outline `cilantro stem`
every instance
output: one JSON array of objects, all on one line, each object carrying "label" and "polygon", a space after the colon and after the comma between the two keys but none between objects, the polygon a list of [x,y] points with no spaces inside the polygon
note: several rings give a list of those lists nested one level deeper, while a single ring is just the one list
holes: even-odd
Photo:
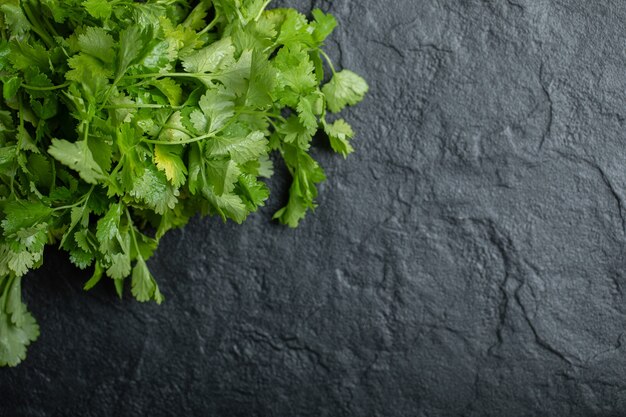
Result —
[{"label": "cilantro stem", "polygon": [[213,132],[208,134],[184,140],[172,142],[168,141],[153,140],[147,139],[142,139],[143,142],[147,143],[163,145],[168,145],[172,146],[176,145],[187,144],[198,142],[216,136],[217,132]]},{"label": "cilantro stem", "polygon": [[46,44],[49,48],[53,47],[55,43],[51,36],[41,27],[41,24],[37,18],[32,12],[28,4],[24,2],[20,2],[23,10],[29,22],[32,29]]},{"label": "cilantro stem", "polygon": [[50,22],[47,18],[44,17],[43,20],[44,24],[48,29],[51,34],[56,37],[58,37],[60,36],[56,29]]},{"label": "cilantro stem", "polygon": [[257,21],[259,20],[266,8],[269,4],[272,1],[270,0],[266,0],[262,7],[257,15],[254,20]]},{"label": "cilantro stem", "polygon": [[68,87],[71,83],[63,83],[65,84],[48,87],[42,87],[34,86],[23,84],[20,86],[22,87],[29,90],[40,91],[51,91]]},{"label": "cilantro stem", "polygon": [[138,242],[136,236],[135,226],[129,211],[128,206],[125,206],[125,210],[126,214],[128,220],[132,238],[133,242],[134,243],[137,255],[137,258],[143,260],[143,257],[140,252]]},{"label": "cilantro stem", "polygon": [[5,29],[4,15],[2,14],[0,14],[0,32],[2,39],[3,40],[7,40],[7,37]]},{"label": "cilantro stem", "polygon": [[279,114],[260,111],[250,110],[246,110],[242,108],[241,109],[237,109],[237,112],[241,114],[257,115],[261,115],[270,118],[275,118],[284,122],[286,122],[286,120],[283,116]]},{"label": "cilantro stem", "polygon": [[87,146],[86,144],[88,140],[89,135],[90,123],[89,121],[85,121],[84,124],[84,136],[85,146]]},{"label": "cilantro stem", "polygon": [[201,73],[149,73],[145,74],[127,75],[121,78],[128,79],[136,79],[153,78],[157,78],[157,79],[165,77],[192,78],[197,78],[202,77],[206,78],[211,76],[209,74]]},{"label": "cilantro stem", "polygon": [[15,276],[14,274],[10,274],[6,279],[5,286],[3,292],[2,297],[1,297],[4,304],[2,307],[1,311],[3,312],[7,310],[6,307],[7,302],[8,304],[8,294],[9,290],[12,285],[14,280],[15,280]]},{"label": "cilantro stem", "polygon": [[98,109],[98,112],[102,110],[106,105],[107,104],[112,93],[117,84],[121,78],[122,77],[117,77],[119,78],[116,78],[112,85],[108,88],[104,98],[101,105]]},{"label": "cilantro stem", "polygon": [[112,105],[104,106],[103,109],[144,109],[142,108],[151,109],[170,109],[179,110],[184,108],[184,106],[158,105],[160,104],[143,104],[137,105],[127,104],[121,104],[117,105]]},{"label": "cilantro stem", "polygon": [[328,55],[322,50],[320,48],[319,52],[326,60],[334,76],[336,73],[336,71],[332,61]]},{"label": "cilantro stem", "polygon": [[54,159],[52,159],[51,162],[51,171],[52,177],[50,190],[51,194],[56,188],[56,180],[57,176],[56,169],[56,163]]},{"label": "cilantro stem", "polygon": [[216,9],[216,13],[215,17],[202,31],[198,32],[198,36],[202,36],[203,35],[215,27],[215,25],[218,23],[220,16]]},{"label": "cilantro stem", "polygon": [[84,203],[86,205],[95,187],[95,185],[93,185],[87,193],[81,197],[82,198],[75,203],[71,205],[62,206],[53,208],[52,210],[55,211],[67,210],[68,209],[74,208]]},{"label": "cilantro stem", "polygon": [[110,174],[109,173],[109,178],[114,178],[119,172],[123,166],[126,157],[123,153],[121,156],[121,157],[116,166]]}]

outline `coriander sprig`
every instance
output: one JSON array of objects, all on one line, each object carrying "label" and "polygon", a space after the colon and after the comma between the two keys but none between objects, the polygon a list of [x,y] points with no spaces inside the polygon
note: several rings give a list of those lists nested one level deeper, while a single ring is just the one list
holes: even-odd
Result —
[{"label": "coriander sprig", "polygon": [[[361,77],[347,70],[338,71],[321,48],[337,24],[334,17],[315,9],[311,20],[291,8],[267,10],[270,0],[146,0],[0,0],[0,79],[3,88],[0,103],[0,366],[15,366],[26,357],[26,347],[40,335],[38,325],[21,300],[21,282],[26,273],[42,265],[45,245],[57,244],[77,267],[94,271],[84,288],[88,291],[105,277],[112,279],[120,298],[129,277],[132,296],[141,301],[163,302],[164,297],[146,264],[166,231],[185,225],[194,214],[213,215],[240,223],[264,204],[270,193],[263,179],[273,174],[270,151],[282,156],[293,179],[287,204],[274,215],[280,222],[294,228],[316,204],[317,184],[325,179],[324,171],[310,155],[311,140],[319,129],[327,133],[332,149],[346,157],[352,150],[353,129],[342,118],[330,123],[328,116],[362,100],[369,87]],[[326,67],[331,71],[330,82],[324,83]]]}]

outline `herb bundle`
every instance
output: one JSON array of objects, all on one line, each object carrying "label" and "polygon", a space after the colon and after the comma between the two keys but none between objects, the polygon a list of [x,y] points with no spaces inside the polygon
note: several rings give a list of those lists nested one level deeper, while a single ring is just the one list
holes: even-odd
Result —
[{"label": "herb bundle", "polygon": [[[335,151],[345,156],[351,152],[352,128],[342,119],[329,122],[326,115],[360,102],[369,88],[363,79],[349,70],[337,71],[320,48],[337,23],[332,16],[315,9],[312,20],[292,9],[265,10],[270,0],[144,0],[0,0],[0,76],[3,99],[0,103],[0,366],[15,366],[25,358],[27,345],[38,337],[39,327],[21,299],[22,276],[41,265],[46,244],[58,244],[79,268],[93,268],[93,275],[84,287],[89,290],[105,276],[112,278],[119,295],[123,293],[125,279],[130,277],[132,293],[137,300],[163,302],[163,297],[146,264],[156,248],[159,240],[169,229],[184,226],[193,215],[215,215],[241,223],[268,199],[269,191],[261,178],[272,175],[271,151],[281,155],[293,178],[288,203],[274,217],[293,228],[315,204],[316,184],[326,179],[323,170],[309,154],[312,137],[322,128]],[[324,59],[331,70],[330,81],[325,83]]]}]

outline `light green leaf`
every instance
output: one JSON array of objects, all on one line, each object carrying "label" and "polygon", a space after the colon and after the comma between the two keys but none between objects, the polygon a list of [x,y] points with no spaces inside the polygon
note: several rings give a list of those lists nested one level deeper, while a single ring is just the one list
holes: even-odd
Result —
[{"label": "light green leaf", "polygon": [[85,32],[78,37],[78,44],[80,51],[109,64],[115,61],[115,55],[114,48],[115,42],[112,36],[103,29],[98,27],[89,27]]},{"label": "light green leaf", "polygon": [[82,3],[85,8],[89,14],[96,18],[105,20],[110,18],[113,9],[111,4],[106,0],[87,0]]},{"label": "light green leaf", "polygon": [[234,56],[235,48],[230,37],[225,37],[200,50],[196,51],[183,59],[183,66],[185,70],[190,73],[212,73],[225,66],[232,65],[235,61]]},{"label": "light green leaf", "polygon": [[268,153],[268,142],[263,133],[257,131],[241,137],[216,137],[209,140],[206,147],[206,155],[210,158],[218,158],[228,156],[234,161],[238,163],[244,163],[256,159]]},{"label": "light green leaf", "polygon": [[363,99],[369,88],[366,82],[363,78],[351,71],[344,70],[335,74],[329,83],[324,86],[322,90],[326,98],[328,107],[331,112],[339,112],[348,105],[354,105],[358,103]]},{"label": "light green leaf", "polygon": [[152,300],[156,301],[160,305],[164,299],[160,292],[157,284],[154,278],[150,272],[143,258],[139,258],[133,269],[132,276],[132,285],[131,292],[139,302],[146,302]]},{"label": "light green leaf", "polygon": [[324,129],[329,138],[331,146],[335,152],[342,154],[345,157],[354,151],[353,147],[350,145],[349,140],[355,135],[350,125],[344,119],[340,119],[331,124],[324,123]]},{"label": "light green leaf", "polygon": [[72,143],[65,140],[53,139],[52,144],[48,151],[55,159],[72,169],[78,172],[82,179],[88,183],[93,184],[106,180],[106,176],[102,169],[96,162],[86,142],[82,141]]},{"label": "light green leaf", "polygon": [[182,155],[184,150],[183,145],[173,146],[155,145],[154,150],[154,161],[158,169],[164,172],[168,180],[177,188],[181,187],[186,182],[187,169],[182,159]]},{"label": "light green leaf", "polygon": [[157,214],[163,214],[168,208],[173,209],[178,201],[177,197],[179,193],[167,180],[165,174],[157,170],[155,166],[150,166],[144,170],[143,175],[136,180],[133,188],[129,193],[134,197],[144,202],[149,207],[154,210]]}]

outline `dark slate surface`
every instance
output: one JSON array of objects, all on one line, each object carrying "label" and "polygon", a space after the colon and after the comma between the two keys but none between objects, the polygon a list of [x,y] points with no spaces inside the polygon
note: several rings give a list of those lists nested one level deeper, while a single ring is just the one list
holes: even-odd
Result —
[{"label": "dark slate surface", "polygon": [[331,177],[321,190],[320,207],[296,232],[270,223],[271,212],[281,205],[287,183],[279,179],[272,182],[275,192],[269,207],[240,227],[204,218],[167,237],[151,265],[168,300],[162,307],[117,300],[110,285],[87,294],[80,289],[85,277],[54,252],[47,253],[46,267],[25,280],[26,297],[42,328],[42,337],[30,350],[27,362],[14,370],[0,369],[0,415],[5,416],[390,416],[626,416],[626,350],[625,249],[626,148],[624,144],[626,73],[626,5],[623,1],[497,0],[492,1],[338,0],[332,2],[284,1],[280,4],[321,7],[336,14],[342,25],[328,48],[338,64],[365,74],[373,90],[364,104],[345,115],[356,127],[358,152],[344,162],[323,148],[316,153]]}]

